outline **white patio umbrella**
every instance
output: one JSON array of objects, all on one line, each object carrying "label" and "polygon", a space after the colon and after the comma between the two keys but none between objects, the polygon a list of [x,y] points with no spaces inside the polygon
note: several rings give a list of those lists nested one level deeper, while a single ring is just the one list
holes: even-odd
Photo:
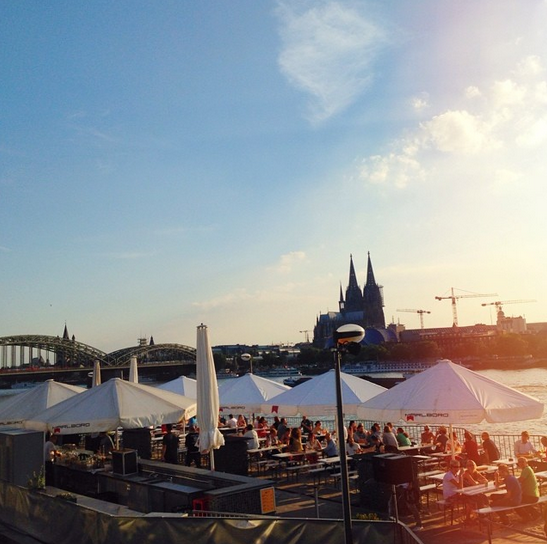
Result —
[{"label": "white patio umbrella", "polygon": [[218,386],[212,351],[209,340],[207,327],[202,324],[197,329],[196,369],[197,387],[197,410],[199,429],[199,447],[201,453],[210,453],[210,462],[211,470],[214,470],[214,456],[211,451],[224,445],[224,438],[218,428],[219,404]]},{"label": "white patio umbrella", "polygon": [[262,413],[262,406],[270,400],[280,394],[290,390],[291,388],[277,382],[251,374],[245,374],[244,376],[234,379],[228,381],[220,387],[219,391],[220,409],[225,412],[236,413]]},{"label": "white patio umbrella", "polygon": [[420,423],[472,424],[484,422],[498,423],[540,418],[545,407],[539,400],[454,363],[445,360],[365,402],[359,407],[358,416],[364,419],[383,421],[402,421]]},{"label": "white patio umbrella", "polygon": [[15,395],[0,405],[0,428],[15,427],[22,427],[24,421],[67,399],[85,391],[84,388],[62,383],[49,379],[37,386],[22,393]]},{"label": "white patio umbrella", "polygon": [[193,399],[197,399],[197,383],[195,379],[189,378],[186,376],[180,376],[180,377],[160,385],[156,388],[163,390],[170,391],[175,393],[180,394]]},{"label": "white patio umbrella", "polygon": [[84,433],[92,433],[115,430],[119,427],[126,429],[149,427],[169,423],[177,423],[184,418],[192,417],[196,412],[196,404],[195,400],[145,385],[132,383],[115,377],[100,385],[87,390],[76,396],[59,403],[26,421],[24,425],[27,429],[56,431],[61,434]]},{"label": "white patio umbrella", "polygon": [[[335,371],[331,370],[323,374],[315,377],[273,398],[269,402],[262,405],[263,413],[271,413],[276,412],[280,415],[287,416],[303,415],[314,416],[321,416],[336,415]],[[385,391],[385,388],[363,379],[341,372],[341,380],[343,404],[343,410],[346,415],[355,415],[358,407],[365,401]]]},{"label": "white patio umbrella", "polygon": [[393,387],[380,395],[365,402],[358,408],[357,416],[363,419],[382,421],[403,421],[415,423],[433,423],[450,425],[450,437],[452,441],[452,425],[476,424],[485,421],[492,423],[509,422],[541,418],[545,404],[532,397],[445,359],[432,367]]},{"label": "white patio umbrella", "polygon": [[92,376],[92,388],[101,384],[101,373],[100,364],[98,360],[95,360],[94,365]]},{"label": "white patio umbrella", "polygon": [[129,378],[129,382],[134,383],[139,383],[138,374],[137,357],[133,356],[132,356],[130,360]]}]

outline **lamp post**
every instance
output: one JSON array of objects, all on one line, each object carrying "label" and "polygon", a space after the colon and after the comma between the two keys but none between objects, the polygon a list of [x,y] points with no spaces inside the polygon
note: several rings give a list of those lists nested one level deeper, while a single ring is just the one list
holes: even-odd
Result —
[{"label": "lamp post", "polygon": [[240,355],[240,359],[244,362],[247,363],[248,361],[249,365],[249,373],[252,374],[252,355],[248,353],[244,353]]},{"label": "lamp post", "polygon": [[333,352],[334,356],[337,418],[337,431],[341,472],[341,488],[344,526],[345,540],[345,544],[353,544],[351,512],[347,459],[344,436],[343,403],[341,381],[341,359],[342,353],[349,352],[355,354],[359,353],[360,347],[359,343],[364,337],[365,332],[362,327],[353,324],[349,324],[340,327],[333,334],[334,345]]}]

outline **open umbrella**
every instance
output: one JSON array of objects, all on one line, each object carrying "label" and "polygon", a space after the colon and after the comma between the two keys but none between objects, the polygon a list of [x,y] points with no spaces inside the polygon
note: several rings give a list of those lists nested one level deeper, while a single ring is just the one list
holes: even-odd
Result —
[{"label": "open umbrella", "polygon": [[[267,413],[276,412],[284,416],[306,415],[313,416],[326,416],[336,414],[336,406],[335,371],[331,370],[303,383],[273,398],[269,402],[262,405],[262,412]],[[341,382],[344,414],[349,415],[356,414],[358,406],[367,400],[385,391],[385,388],[363,379],[341,372]]]},{"label": "open umbrella", "polygon": [[450,361],[445,360],[361,404],[358,410],[358,417],[365,419],[383,421],[393,421],[402,420],[407,422],[424,423],[469,424],[484,422],[497,423],[541,418],[545,406],[538,400]]},{"label": "open umbrella", "polygon": [[26,421],[24,426],[30,429],[46,431],[57,429],[60,434],[91,433],[114,430],[120,427],[125,429],[140,428],[178,422],[185,418],[192,417],[196,412],[196,404],[194,400],[166,391],[145,385],[132,383],[115,377],[100,385],[87,390],[76,396],[59,403]]},{"label": "open umbrella", "polygon": [[138,374],[137,358],[133,355],[130,360],[129,378],[129,382],[134,383],[139,383]]},{"label": "open umbrella", "polygon": [[197,383],[195,379],[189,378],[186,376],[181,376],[175,379],[158,386],[157,388],[168,391],[183,395],[190,398],[195,399],[197,398]]},{"label": "open umbrella", "polygon": [[219,392],[220,408],[222,411],[234,413],[261,413],[263,404],[280,394],[290,390],[291,388],[277,382],[251,374],[245,374],[244,376],[230,380],[220,387]]},{"label": "open umbrella", "polygon": [[[197,409],[199,428],[199,445],[201,453],[207,453],[224,445],[224,438],[218,428],[219,402],[218,387],[213,356],[209,340],[207,327],[202,324],[197,327],[196,365],[197,391]],[[210,454],[210,461],[211,470],[214,470],[214,455]]]},{"label": "open umbrella", "polygon": [[22,393],[15,395],[11,398],[3,403],[0,408],[0,428],[13,427],[22,427],[24,421],[43,412],[47,409],[65,400],[85,391],[84,388],[62,383],[49,379],[37,386]]}]

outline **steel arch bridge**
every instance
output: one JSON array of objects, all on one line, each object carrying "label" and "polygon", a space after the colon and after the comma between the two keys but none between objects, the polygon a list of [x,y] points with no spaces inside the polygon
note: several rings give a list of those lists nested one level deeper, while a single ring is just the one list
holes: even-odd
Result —
[{"label": "steel arch bridge", "polygon": [[12,336],[0,337],[0,369],[52,366],[71,368],[93,368],[94,361],[98,360],[101,365],[114,367],[128,365],[131,357],[136,356],[139,363],[145,363],[149,364],[171,362],[179,362],[189,364],[195,363],[196,357],[196,352],[195,348],[177,344],[166,344],[142,345],[120,349],[108,354],[96,348],[72,339],[62,338],[58,336],[34,335],[18,335]]}]

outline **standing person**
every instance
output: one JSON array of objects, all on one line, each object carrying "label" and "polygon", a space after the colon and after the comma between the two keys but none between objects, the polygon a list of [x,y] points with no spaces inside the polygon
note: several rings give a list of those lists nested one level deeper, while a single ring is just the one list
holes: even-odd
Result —
[{"label": "standing person", "polygon": [[44,445],[44,454],[45,476],[45,481],[46,485],[54,485],[54,461],[57,454],[57,446],[58,434],[51,434],[49,438]]},{"label": "standing person", "polygon": [[199,435],[197,431],[195,426],[190,426],[188,434],[186,435],[185,442],[186,450],[185,465],[189,467],[193,461],[197,469],[201,467],[201,455],[198,444]]},{"label": "standing person", "polygon": [[528,431],[523,431],[521,434],[521,439],[516,441],[514,445],[514,452],[516,458],[523,455],[529,455],[537,453],[537,452],[533,445],[529,440],[529,435]]},{"label": "standing person", "polygon": [[482,445],[485,457],[485,464],[489,464],[500,459],[500,453],[498,448],[490,437],[488,432],[483,432],[481,436],[482,440]]},{"label": "standing person", "polygon": [[172,424],[166,424],[166,432],[162,439],[162,457],[165,462],[173,464],[178,464],[178,455],[179,437],[172,432]]},{"label": "standing person", "polygon": [[287,430],[287,421],[285,417],[282,417],[278,426],[277,431],[278,433],[278,437],[281,441],[284,438]]},{"label": "standing person", "polygon": [[301,424],[300,425],[302,434],[307,435],[311,432],[313,432],[313,425],[306,415],[305,414],[302,418]]},{"label": "standing person", "polygon": [[99,447],[98,451],[104,455],[111,455],[113,448],[114,450],[114,445],[111,438],[106,431],[104,431],[99,433]]}]

